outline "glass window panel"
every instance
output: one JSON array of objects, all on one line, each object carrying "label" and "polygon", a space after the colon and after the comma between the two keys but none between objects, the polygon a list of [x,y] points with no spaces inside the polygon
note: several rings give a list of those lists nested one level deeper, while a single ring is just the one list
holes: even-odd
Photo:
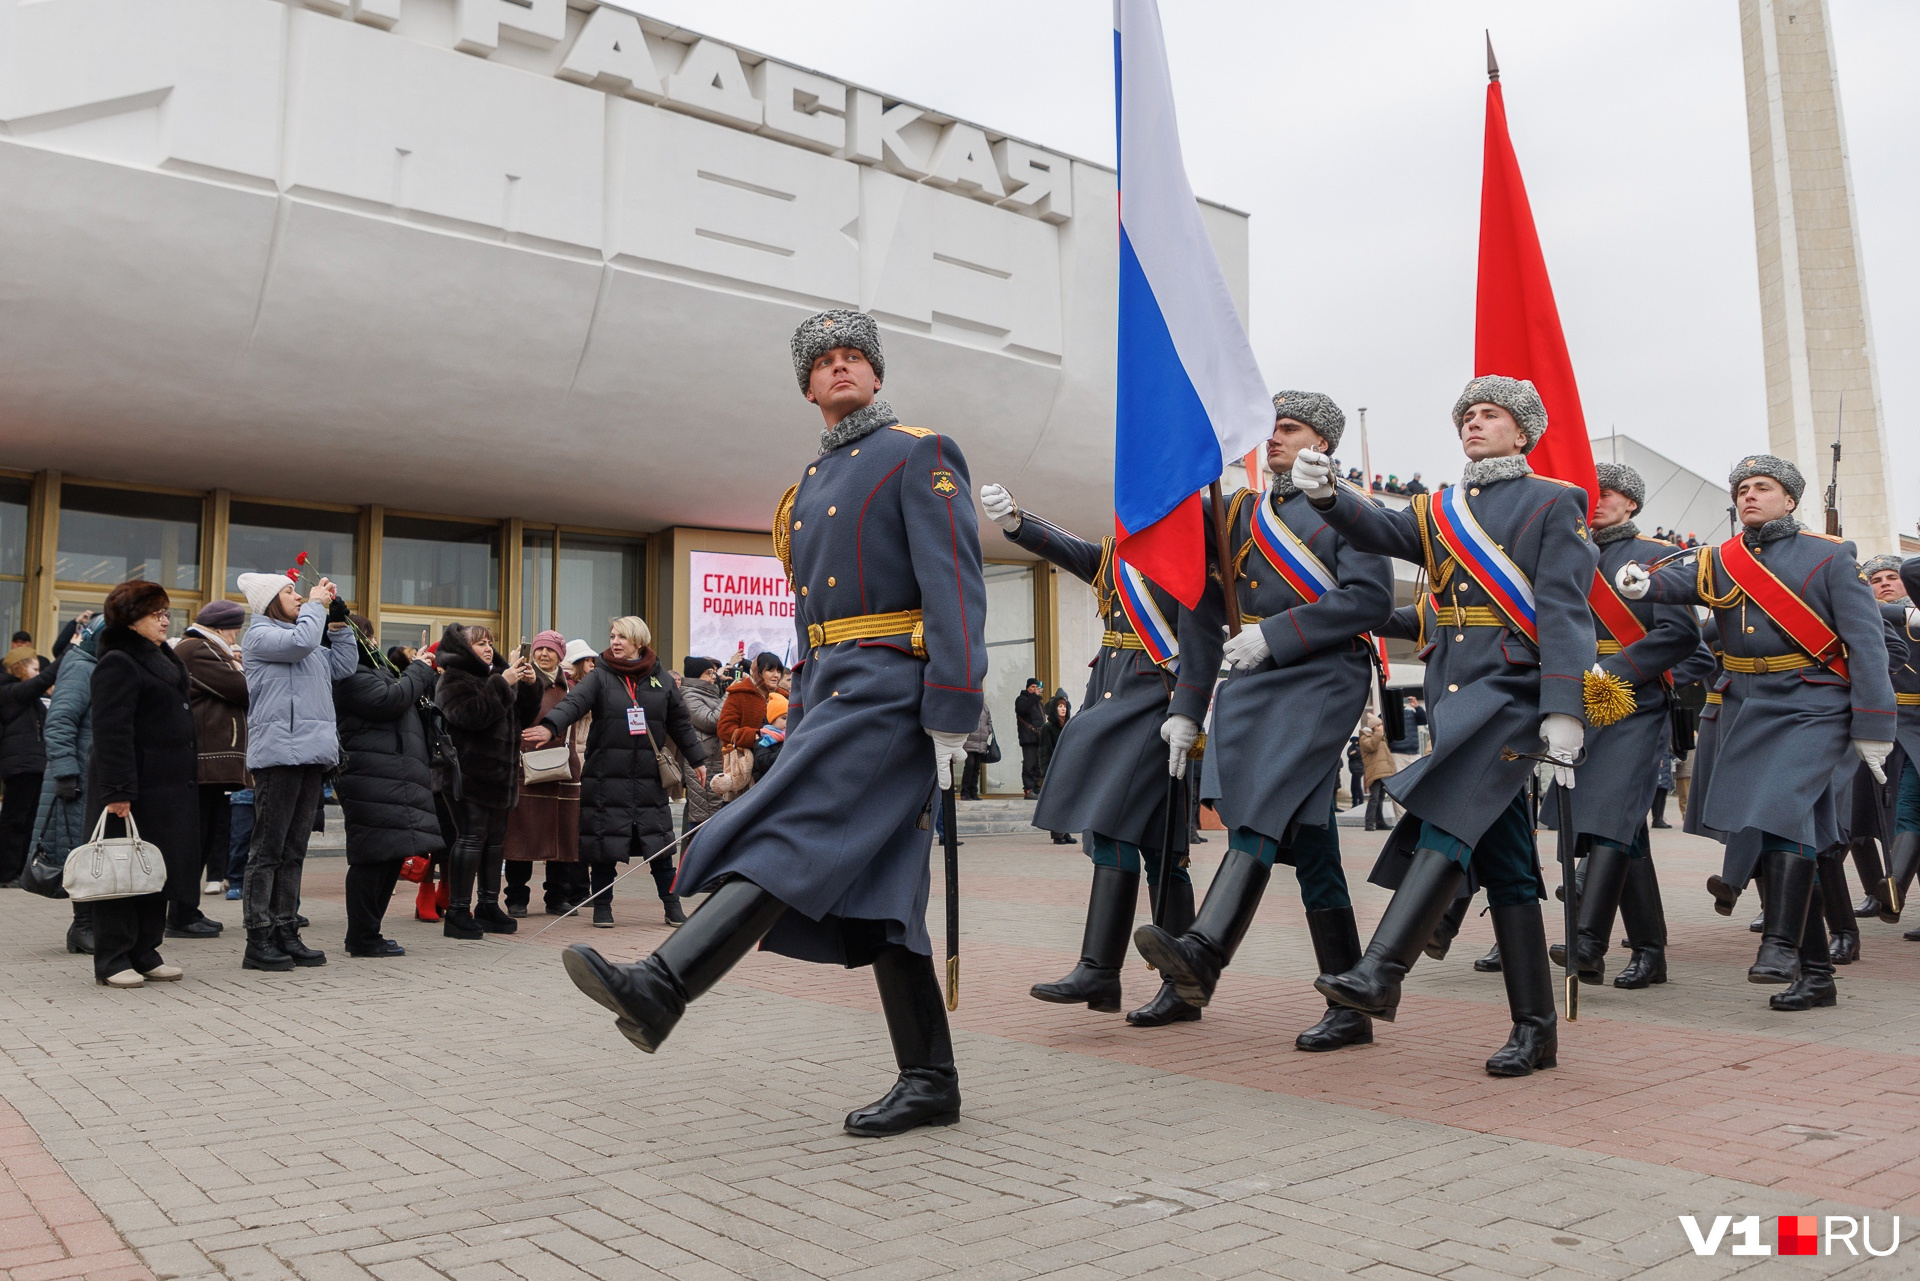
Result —
[{"label": "glass window panel", "polygon": [[78,485],[62,485],[56,580],[110,585],[136,578],[148,579],[170,589],[198,590],[200,581],[200,530],[202,499]]},{"label": "glass window panel", "polygon": [[[359,604],[356,573],[359,514],[327,511],[237,501],[230,503],[226,592],[237,592],[240,573],[282,573],[293,567],[299,552],[310,553],[309,566],[313,573],[331,579],[350,603]],[[304,583],[314,581],[310,574]]]},{"label": "glass window panel", "polygon": [[[22,628],[24,583],[17,581],[0,581],[0,636],[9,636]],[[45,654],[50,649],[52,641],[49,636],[45,648],[39,651]]]},{"label": "glass window panel", "polygon": [[524,531],[523,535],[521,616],[522,626],[529,638],[540,631],[553,629],[553,533],[545,531]]},{"label": "glass window panel", "polygon": [[563,533],[560,537],[557,574],[559,594],[558,629],[571,639],[584,639],[598,648],[603,645],[611,618],[639,614],[642,541]]},{"label": "glass window panel", "polygon": [[31,483],[21,480],[0,478],[0,574],[24,575]]},{"label": "glass window panel", "polygon": [[1002,761],[984,767],[983,792],[1020,794],[1021,788],[1021,754],[1012,704],[1033,672],[1036,657],[1033,570],[1023,565],[989,564],[984,566],[987,605],[984,627],[988,656],[988,669],[984,686],[987,706],[1002,753]]},{"label": "glass window panel", "polygon": [[406,517],[387,517],[383,525],[382,587],[383,603],[403,606],[492,611],[499,608],[499,531],[498,526]]}]

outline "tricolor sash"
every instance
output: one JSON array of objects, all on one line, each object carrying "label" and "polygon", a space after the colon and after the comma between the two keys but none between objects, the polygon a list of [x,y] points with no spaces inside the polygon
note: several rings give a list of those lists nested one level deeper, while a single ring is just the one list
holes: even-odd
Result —
[{"label": "tricolor sash", "polygon": [[1115,556],[1113,564],[1113,577],[1119,602],[1148,656],[1157,664],[1177,674],[1179,647],[1176,630],[1164,616],[1154,600],[1148,580],[1135,567]]},{"label": "tricolor sash", "polygon": [[1256,503],[1250,526],[1252,540],[1264,557],[1289,585],[1308,603],[1316,602],[1323,593],[1337,587],[1337,581],[1324,565],[1280,518],[1264,494]]},{"label": "tricolor sash", "polygon": [[1758,560],[1740,536],[1735,536],[1718,547],[1719,560],[1734,583],[1798,646],[1843,679],[1851,679],[1838,636],[1817,613]]},{"label": "tricolor sash", "polygon": [[1483,529],[1467,503],[1465,486],[1454,485],[1439,491],[1431,505],[1432,523],[1439,538],[1467,574],[1488,593],[1500,615],[1537,647],[1538,637],[1535,602],[1529,580]]},{"label": "tricolor sash", "polygon": [[1588,594],[1588,602],[1594,615],[1607,629],[1611,637],[1625,647],[1644,639],[1648,633],[1645,627],[1600,571],[1596,570]]}]

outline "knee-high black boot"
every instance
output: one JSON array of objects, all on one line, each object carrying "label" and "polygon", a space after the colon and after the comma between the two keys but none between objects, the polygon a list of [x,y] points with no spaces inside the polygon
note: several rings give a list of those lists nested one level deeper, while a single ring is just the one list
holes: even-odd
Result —
[{"label": "knee-high black boot", "polygon": [[449,938],[471,940],[483,938],[485,932],[476,921],[472,913],[473,893],[485,842],[483,832],[467,832],[456,841],[447,856],[448,906],[442,911],[443,935]]},{"label": "knee-high black boot", "polygon": [[1620,914],[1632,954],[1629,963],[1614,980],[1615,988],[1638,989],[1667,982],[1665,951],[1667,936],[1664,908],[1653,860],[1650,856],[1630,860],[1620,903]]},{"label": "knee-high black boot", "polygon": [[1248,851],[1230,848],[1216,873],[1191,928],[1179,936],[1152,924],[1134,931],[1134,944],[1144,958],[1171,984],[1180,999],[1193,1007],[1207,1006],[1223,969],[1231,960],[1250,925],[1270,876],[1270,868]]},{"label": "knee-high black boot", "polygon": [[[1841,850],[1837,846],[1817,859],[1817,905],[1831,939],[1831,962],[1837,965],[1850,964],[1860,956],[1860,936],[1846,880]],[[1803,946],[1803,973],[1805,950]]]},{"label": "knee-high black boot", "polygon": [[1897,923],[1899,913],[1891,908],[1888,871],[1881,858],[1879,844],[1870,835],[1853,839],[1850,849],[1851,857],[1862,884],[1863,898],[1853,913],[1858,917],[1877,916],[1888,923]]},{"label": "knee-high black boot", "polygon": [[[1318,967],[1323,974],[1344,974],[1360,962],[1361,953],[1353,910],[1349,907],[1307,912],[1307,921]],[[1328,1010],[1319,1022],[1296,1037],[1295,1050],[1310,1052],[1325,1052],[1351,1045],[1372,1044],[1371,1020],[1366,1014],[1329,1001]]]},{"label": "knee-high black boot", "polygon": [[581,991],[618,1016],[616,1027],[633,1044],[647,1053],[657,1049],[683,1014],[687,1003],[705,993],[772,929],[787,905],[753,883],[737,878],[718,887],[652,955],[637,964],[615,965],[584,944],[572,944],[561,957],[569,976]]},{"label": "knee-high black boot", "polygon": [[1650,826],[1656,829],[1666,829],[1672,826],[1665,819],[1665,812],[1669,794],[1668,789],[1661,788],[1656,790],[1651,810],[1651,822]]},{"label": "knee-high black boot", "polygon": [[1762,854],[1764,913],[1762,938],[1754,963],[1748,971],[1749,982],[1761,984],[1791,984],[1800,977],[1799,946],[1814,889],[1815,861],[1792,851],[1770,850]]},{"label": "knee-high black boot", "polygon": [[1423,847],[1416,849],[1411,864],[1358,965],[1340,974],[1322,974],[1315,982],[1316,989],[1330,1001],[1386,1021],[1394,1021],[1403,980],[1466,876],[1462,868],[1440,852]]},{"label": "knee-high black boot", "polygon": [[881,1100],[846,1116],[846,1133],[868,1137],[893,1136],[921,1126],[954,1124],[959,1118],[961,1102],[947,1013],[932,959],[898,945],[887,945],[875,957],[873,968],[900,1077]]},{"label": "knee-high black boot", "polygon": [[1802,1011],[1818,1007],[1830,1007],[1837,1004],[1837,991],[1834,980],[1834,962],[1822,911],[1809,911],[1800,946],[1800,977],[1784,991],[1770,997],[1769,1008],[1782,1011]]},{"label": "knee-high black boot", "polygon": [[[1450,950],[1451,944],[1457,936],[1471,903],[1470,897],[1457,897],[1444,913],[1424,949],[1427,956],[1436,961],[1444,959]],[[1344,972],[1326,970],[1323,965],[1323,972]]]},{"label": "knee-high black boot", "polygon": [[[1576,970],[1579,981],[1590,984],[1603,983],[1605,968],[1604,959],[1631,861],[1627,851],[1615,846],[1595,843],[1585,859],[1585,877],[1575,882],[1578,897]],[[1549,950],[1553,965],[1565,967],[1564,944],[1556,944]]]},{"label": "knee-high black boot", "polygon": [[[1149,1004],[1127,1014],[1126,1021],[1135,1027],[1156,1027],[1175,1022],[1198,1021],[1202,1016],[1200,1009],[1180,999],[1172,983],[1163,977],[1159,990]],[[1155,923],[1168,932],[1177,935],[1183,934],[1193,925],[1195,918],[1194,892],[1191,880],[1175,880],[1167,889],[1165,906],[1160,918]]]},{"label": "knee-high black boot", "polygon": [[1487,1061],[1486,1070],[1490,1075],[1506,1077],[1525,1076],[1535,1070],[1557,1066],[1557,1022],[1552,975],[1549,970],[1542,915],[1539,905],[1531,903],[1517,906],[1491,908],[1496,937],[1502,946],[1503,973],[1513,1024],[1508,1042]]},{"label": "knee-high black boot", "polygon": [[66,948],[69,953],[92,955],[94,949],[93,918],[93,906],[91,902],[73,901],[72,906],[72,920],[66,938]]},{"label": "knee-high black boot", "polygon": [[1889,843],[1888,856],[1888,888],[1895,901],[1887,905],[1888,911],[1882,914],[1883,921],[1898,922],[1909,890],[1914,882],[1916,871],[1920,869],[1920,832],[1909,831],[1896,834]]},{"label": "knee-high black boot", "polygon": [[1119,1012],[1122,1001],[1120,970],[1137,900],[1140,873],[1095,865],[1085,925],[1081,958],[1072,971],[1057,982],[1033,985],[1029,993],[1037,999],[1053,1003],[1084,1004],[1091,1010],[1103,1013]]}]

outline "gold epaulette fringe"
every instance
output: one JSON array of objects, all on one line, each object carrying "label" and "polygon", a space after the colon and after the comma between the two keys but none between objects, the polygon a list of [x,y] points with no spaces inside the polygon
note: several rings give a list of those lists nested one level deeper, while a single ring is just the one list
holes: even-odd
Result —
[{"label": "gold epaulette fringe", "polygon": [[786,489],[776,506],[771,533],[771,537],[775,553],[781,562],[790,583],[793,577],[791,557],[791,514],[799,486],[797,483]]}]

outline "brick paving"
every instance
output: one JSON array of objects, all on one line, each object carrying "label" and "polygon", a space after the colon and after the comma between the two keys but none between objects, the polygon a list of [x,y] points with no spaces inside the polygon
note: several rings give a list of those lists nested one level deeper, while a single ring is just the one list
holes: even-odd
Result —
[{"label": "brick paving", "polygon": [[[839,1116],[885,1091],[894,1071],[869,977],[755,954],[692,1011],[659,1056],[638,1055],[565,980],[553,951],[583,938],[618,956],[644,955],[666,932],[649,900],[622,894],[613,932],[531,916],[515,939],[452,944],[398,906],[389,928],[411,951],[400,961],[350,961],[341,952],[340,861],[310,864],[307,910],[331,964],[282,976],[240,970],[237,904],[208,900],[230,937],[166,946],[187,981],[124,994],[94,987],[85,960],[63,953],[64,905],[0,893],[0,1098],[0,1275],[40,1277],[424,1278],[1074,1278],[1702,1276],[1763,1268],[1785,1275],[1913,1276],[1901,1260],[1694,1258],[1675,1215],[1873,1214],[1881,1243],[1887,1214],[1920,1207],[1920,1054],[1906,982],[1920,956],[1895,927],[1864,921],[1865,957],[1842,971],[1839,1009],[1777,1016],[1743,974],[1753,946],[1744,921],[1713,916],[1701,885],[1718,849],[1664,832],[1657,842],[1673,935],[1671,983],[1642,993],[1585,988],[1580,1023],[1562,1026],[1561,1067],[1522,1081],[1491,1081],[1479,1065],[1505,1035],[1501,979],[1470,970],[1491,929],[1473,916],[1448,960],[1415,968],[1398,1024],[1380,1026],[1376,1046],[1319,1057],[1292,1052],[1291,1035],[1318,1015],[1304,921],[1284,870],[1203,1023],[1150,1031],[1025,995],[1072,964],[1087,881],[1085,858],[1040,836],[970,837],[966,848],[964,1000],[955,1024],[967,1109],[960,1126],[876,1142],[843,1136]],[[1368,886],[1357,891],[1364,936],[1387,896]],[[1154,979],[1135,959],[1126,971],[1129,998],[1146,1000]],[[1372,839],[1348,830],[1349,863],[1370,863]],[[1201,885],[1222,847],[1217,836],[1195,858]]]}]

